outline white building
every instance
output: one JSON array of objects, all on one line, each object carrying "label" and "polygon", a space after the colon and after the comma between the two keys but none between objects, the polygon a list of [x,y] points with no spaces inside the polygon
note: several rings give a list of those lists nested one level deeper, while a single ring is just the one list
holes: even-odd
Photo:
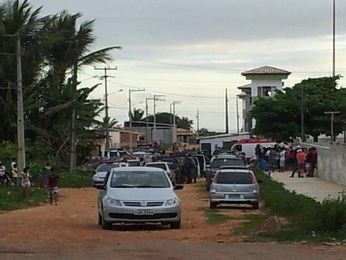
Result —
[{"label": "white building", "polygon": [[250,132],[255,126],[255,120],[251,118],[249,112],[251,109],[253,104],[257,97],[267,96],[271,96],[278,90],[282,90],[284,84],[283,80],[288,78],[291,72],[284,70],[268,66],[264,66],[255,69],[246,71],[241,74],[246,77],[246,80],[251,80],[251,83],[243,86],[237,87],[243,92],[237,96],[243,100],[243,119],[242,132]]}]

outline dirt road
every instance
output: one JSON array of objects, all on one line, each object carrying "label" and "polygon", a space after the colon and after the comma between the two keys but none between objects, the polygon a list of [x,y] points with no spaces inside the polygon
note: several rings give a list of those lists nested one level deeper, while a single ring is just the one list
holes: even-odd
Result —
[{"label": "dirt road", "polygon": [[[261,251],[269,246],[271,248],[279,246],[269,244],[263,245],[255,243],[242,243],[242,238],[232,234],[233,229],[239,225],[239,220],[231,220],[219,225],[207,225],[204,209],[208,207],[208,201],[205,193],[200,185],[187,185],[178,194],[182,201],[182,228],[178,230],[170,230],[167,226],[155,225],[145,225],[114,226],[112,231],[101,230],[97,224],[97,213],[96,202],[97,192],[94,188],[82,189],[62,189],[59,205],[55,206],[48,205],[5,213],[0,215],[0,258],[19,259],[23,257],[36,259],[57,258],[70,258],[81,259],[106,258],[111,257],[117,259],[150,259],[155,256],[165,259],[180,259],[184,256],[190,255],[193,259],[207,259],[215,255],[214,259],[227,259],[231,249],[236,259],[236,251],[239,256],[245,256],[242,247],[257,248]],[[258,211],[245,209],[230,209],[228,214],[233,216],[247,214],[262,214]],[[281,245],[285,247],[296,247],[296,252],[306,252],[306,247],[299,245]],[[321,246],[322,250],[316,257],[323,256],[322,251],[328,255],[328,249]],[[346,254],[345,248],[338,248],[334,253],[336,257],[338,252]],[[252,256],[256,250],[245,250]]]}]

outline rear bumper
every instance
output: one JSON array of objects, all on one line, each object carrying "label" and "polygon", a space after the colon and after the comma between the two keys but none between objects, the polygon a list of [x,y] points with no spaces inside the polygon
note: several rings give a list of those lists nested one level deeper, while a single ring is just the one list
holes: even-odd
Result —
[{"label": "rear bumper", "polygon": [[219,192],[217,193],[210,193],[210,201],[215,202],[221,203],[248,204],[254,203],[259,201],[259,194],[257,193],[229,193]]}]

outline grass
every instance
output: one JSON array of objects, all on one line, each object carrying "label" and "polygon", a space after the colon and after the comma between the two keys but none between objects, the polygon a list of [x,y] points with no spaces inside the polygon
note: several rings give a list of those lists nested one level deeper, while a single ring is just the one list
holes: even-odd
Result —
[{"label": "grass", "polygon": [[263,180],[260,185],[261,193],[261,197],[269,211],[268,213],[272,216],[284,217],[288,220],[288,224],[284,225],[280,231],[274,232],[264,232],[257,236],[269,238],[281,241],[299,241],[303,240],[310,241],[323,241],[337,239],[342,240],[346,238],[346,197],[344,196],[337,199],[332,199],[326,200],[321,203],[317,202],[311,198],[285,190],[283,185],[274,181],[268,176],[258,169],[254,169],[257,179]]},{"label": "grass", "polygon": [[18,209],[41,205],[48,202],[48,193],[40,189],[35,188],[31,189],[31,190],[28,197],[24,199],[22,197],[22,189],[20,188],[10,186],[8,187],[0,187],[0,210],[3,211],[13,210]]},{"label": "grass", "polygon": [[216,209],[205,209],[205,214],[207,218],[207,223],[211,225],[216,225],[224,223],[231,219],[227,216],[219,213],[220,212]]},{"label": "grass", "polygon": [[[40,178],[39,173],[33,174],[32,186],[29,197],[23,199],[21,195],[23,189],[11,186],[7,187],[0,187],[0,211],[4,211],[13,210],[30,207],[37,206],[48,202],[48,196],[47,192],[39,188]],[[92,187],[92,173],[85,171],[77,171],[73,173],[69,172],[63,172],[59,173],[60,179],[59,184],[58,184],[60,188],[77,188]]]},{"label": "grass", "polygon": [[77,188],[92,187],[92,172],[84,171],[77,171],[73,173],[71,172],[63,172],[59,174],[60,178],[59,182],[59,186],[63,188]]}]

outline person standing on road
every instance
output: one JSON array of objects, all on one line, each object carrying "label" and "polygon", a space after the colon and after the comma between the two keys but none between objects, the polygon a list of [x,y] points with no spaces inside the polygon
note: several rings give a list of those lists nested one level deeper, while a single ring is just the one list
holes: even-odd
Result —
[{"label": "person standing on road", "polygon": [[53,168],[52,167],[51,172],[48,177],[48,185],[50,201],[51,205],[53,205],[53,200],[54,202],[54,204],[57,205],[58,196],[59,194],[59,190],[58,186],[59,178],[60,178],[57,172],[53,170]]},{"label": "person standing on road", "polygon": [[310,148],[306,157],[306,164],[310,166],[307,166],[307,177],[314,177],[314,173],[317,163],[317,155],[316,148],[312,147],[313,148]]},{"label": "person standing on road", "polygon": [[183,168],[184,177],[186,178],[186,183],[192,183],[192,180],[193,178],[196,183],[196,178],[195,173],[196,169],[196,165],[193,159],[191,154],[189,154],[185,159],[184,161]]},{"label": "person standing on road", "polygon": [[285,159],[286,153],[285,147],[284,149],[283,147],[279,154],[279,162],[280,170],[283,171],[285,170],[285,165],[286,157]]},{"label": "person standing on road", "polygon": [[29,167],[25,167],[22,172],[21,174],[22,178],[22,197],[25,198],[28,196],[30,190],[31,184],[31,176],[29,172]]},{"label": "person standing on road", "polygon": [[13,185],[17,185],[18,177],[18,173],[17,164],[15,163],[13,164],[11,164],[11,170],[12,182],[15,184]]},{"label": "person standing on road", "polygon": [[293,147],[292,150],[290,153],[291,162],[291,166],[292,172],[290,177],[293,178],[295,174],[298,170],[298,163],[296,155],[297,155],[297,150],[299,149],[293,150]]},{"label": "person standing on road", "polygon": [[304,151],[302,149],[298,149],[296,157],[297,158],[298,168],[298,177],[302,178],[304,177],[303,175],[305,168],[306,155]]}]

